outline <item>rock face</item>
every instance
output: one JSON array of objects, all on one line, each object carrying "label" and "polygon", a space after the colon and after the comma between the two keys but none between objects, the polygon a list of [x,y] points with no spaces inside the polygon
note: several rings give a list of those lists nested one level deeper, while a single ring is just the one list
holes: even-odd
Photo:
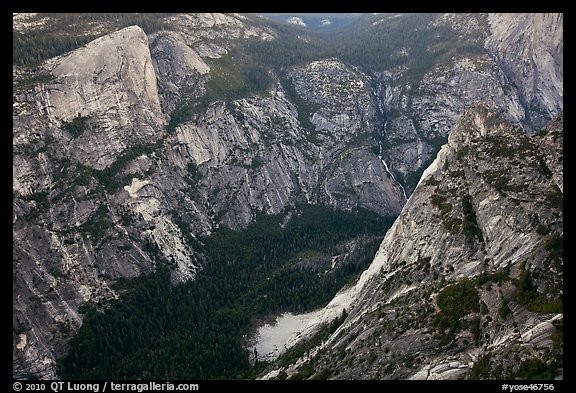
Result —
[{"label": "rock face", "polygon": [[[556,182],[563,174],[545,162],[562,150],[563,121],[561,116],[540,132],[530,137],[485,107],[477,105],[468,110],[451,131],[449,140],[429,167],[395,223],[386,235],[374,260],[355,286],[339,294],[326,309],[326,314],[334,318],[345,308],[349,315],[339,328],[307,356],[284,369],[288,376],[311,377],[315,375],[338,379],[451,379],[467,376],[471,378],[528,377],[524,372],[528,364],[544,364],[556,372],[562,361],[562,350],[557,341],[557,328],[561,329],[563,272],[562,244],[563,232],[562,194]],[[278,375],[281,369],[267,375]]]},{"label": "rock face", "polygon": [[[180,92],[183,88],[189,87],[194,91],[202,92],[203,85],[198,86],[193,82],[206,82],[202,76],[207,74],[211,69],[198,54],[186,44],[185,37],[175,32],[166,32],[152,36],[150,43],[151,50],[154,61],[155,70],[158,77],[159,89],[164,113],[171,113],[175,108],[179,100],[182,98]],[[190,87],[188,84],[193,81]]]},{"label": "rock face", "polygon": [[554,115],[562,110],[563,88],[563,14],[491,14],[488,18],[491,34],[486,41],[486,46],[490,51],[517,89],[519,97],[526,110],[526,120],[534,127],[541,127]]},{"label": "rock face", "polygon": [[139,27],[129,27],[115,33],[102,37],[71,53],[48,63],[47,69],[54,77],[54,83],[45,85],[38,93],[41,110],[51,122],[71,122],[77,117],[90,117],[86,129],[82,134],[71,140],[68,148],[72,157],[82,164],[97,169],[104,169],[117,159],[119,154],[131,145],[158,139],[160,129],[165,122],[157,92],[156,74],[153,67],[146,34]]},{"label": "rock face", "polygon": [[[35,69],[13,66],[13,269],[14,273],[13,370],[14,377],[56,378],[55,363],[82,322],[81,304],[105,302],[119,295],[109,287],[119,278],[131,278],[154,271],[157,262],[171,266],[174,283],[193,279],[202,266],[203,256],[191,248],[189,240],[223,226],[239,230],[255,220],[257,213],[281,213],[303,203],[324,204],[344,211],[363,207],[382,215],[397,215],[463,110],[478,99],[527,130],[535,130],[562,110],[562,15],[439,15],[429,26],[446,26],[466,38],[477,37],[481,49],[457,52],[424,70],[420,78],[407,80],[411,62],[390,69],[366,70],[336,57],[320,58],[265,71],[272,82],[267,88],[250,94],[225,96],[218,82],[229,88],[255,57],[249,44],[283,39],[281,33],[253,16],[234,14],[179,14],[164,17],[164,27],[148,35],[136,25],[109,33],[71,52],[46,60]],[[473,251],[454,245],[453,249],[439,241],[435,259],[467,251],[472,264],[460,271],[474,272],[476,262],[489,257],[496,268],[508,265],[507,259],[522,254],[535,237],[528,234],[515,252]],[[529,140],[550,147],[534,160],[558,187],[557,199],[562,192],[562,149],[552,131]],[[51,15],[15,14],[14,31],[32,31],[50,26]],[[513,234],[501,228],[504,221],[513,227],[534,223],[519,212],[493,222],[488,233],[502,241]],[[474,175],[468,167],[462,189],[470,191],[476,178],[496,182],[495,174]],[[449,146],[471,145],[472,135],[452,133]],[[423,215],[417,222],[404,224],[417,232],[422,225],[434,225],[440,219]],[[503,192],[518,192],[513,185],[498,177]],[[86,32],[106,31],[107,26],[87,23]],[[453,200],[451,214],[463,214],[462,202]],[[396,54],[411,59],[411,49],[399,47]],[[549,216],[541,222],[556,230],[557,225]],[[518,131],[513,138],[524,141],[524,134]],[[512,202],[505,209],[521,210]],[[559,119],[551,129],[562,128]],[[396,377],[410,375],[398,370]],[[526,181],[536,174],[526,172]],[[472,205],[480,203],[476,193]]]},{"label": "rock face", "polygon": [[292,83],[296,91],[313,109],[310,120],[313,126],[314,139],[320,142],[318,159],[321,172],[320,185],[322,202],[338,208],[349,209],[355,206],[363,206],[382,214],[399,211],[404,201],[403,189],[389,173],[382,159],[372,153],[366,143],[371,139],[366,130],[380,128],[382,121],[370,89],[370,81],[367,75],[336,60],[324,60],[310,63],[303,67],[296,67],[289,73]]},{"label": "rock face", "polygon": [[307,127],[299,122],[298,109],[288,98],[280,83],[264,97],[254,97],[236,100],[227,105],[220,103],[212,105],[197,119],[179,125],[170,139],[173,147],[173,160],[183,166],[193,165],[202,176],[197,187],[205,202],[224,225],[234,228],[244,227],[254,219],[255,212],[277,213],[295,201],[314,203],[321,202],[340,209],[350,210],[358,206],[371,209],[382,214],[394,214],[401,209],[403,199],[400,187],[386,171],[384,164],[366,145],[358,142],[367,139],[366,124],[375,118],[368,89],[365,82],[366,76],[338,61],[316,62],[302,69],[295,69],[290,75],[297,93],[318,110],[310,115],[312,127]]}]

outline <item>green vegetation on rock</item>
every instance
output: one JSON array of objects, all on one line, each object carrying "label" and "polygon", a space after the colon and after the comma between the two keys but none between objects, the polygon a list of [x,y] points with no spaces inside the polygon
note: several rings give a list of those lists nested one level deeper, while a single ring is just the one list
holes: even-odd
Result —
[{"label": "green vegetation on rock", "polygon": [[450,342],[454,337],[454,335],[464,327],[463,318],[472,313],[478,312],[479,308],[479,294],[473,282],[469,279],[465,278],[444,288],[438,295],[436,301],[440,310],[436,315],[433,322],[444,336],[443,341]]},{"label": "green vegetation on rock", "polygon": [[561,297],[551,299],[544,295],[539,293],[533,282],[532,275],[529,269],[526,268],[526,264],[524,262],[521,266],[521,271],[517,286],[516,295],[518,302],[523,305],[526,306],[529,311],[541,313],[559,313],[563,312],[563,302]]},{"label": "green vegetation on rock", "polygon": [[69,122],[63,121],[62,124],[62,128],[71,134],[72,138],[76,138],[83,134],[87,127],[90,116],[82,116],[79,114]]}]

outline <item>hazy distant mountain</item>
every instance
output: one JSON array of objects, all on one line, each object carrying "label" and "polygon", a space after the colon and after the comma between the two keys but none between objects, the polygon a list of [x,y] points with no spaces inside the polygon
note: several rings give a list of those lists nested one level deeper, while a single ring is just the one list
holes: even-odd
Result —
[{"label": "hazy distant mountain", "polygon": [[262,13],[261,15],[272,20],[291,24],[304,27],[307,29],[314,31],[329,31],[348,25],[357,19],[357,18],[363,14],[355,13]]}]

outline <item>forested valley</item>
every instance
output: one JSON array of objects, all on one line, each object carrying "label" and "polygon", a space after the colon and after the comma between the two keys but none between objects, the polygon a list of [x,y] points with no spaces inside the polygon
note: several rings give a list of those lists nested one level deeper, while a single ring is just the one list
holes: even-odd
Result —
[{"label": "forested valley", "polygon": [[177,285],[170,284],[167,262],[158,257],[156,273],[118,282],[115,287],[121,294],[119,300],[93,306],[82,307],[84,322],[79,332],[71,341],[69,353],[59,364],[59,374],[65,379],[230,379],[254,377],[264,364],[250,365],[247,340],[257,321],[286,311],[299,312],[309,311],[327,304],[337,291],[351,281],[371,262],[386,231],[392,224],[394,217],[381,217],[367,211],[342,212],[319,206],[300,206],[283,228],[284,215],[259,216],[255,223],[240,232],[222,228],[195,243],[196,250],[205,256],[205,265],[193,282]]}]

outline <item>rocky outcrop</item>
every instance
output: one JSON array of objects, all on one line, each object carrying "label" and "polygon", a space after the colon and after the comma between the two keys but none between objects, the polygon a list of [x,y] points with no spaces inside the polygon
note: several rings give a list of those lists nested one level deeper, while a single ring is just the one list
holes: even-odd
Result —
[{"label": "rocky outcrop", "polygon": [[160,96],[164,113],[171,113],[182,98],[180,93],[183,89],[189,93],[193,92],[199,95],[205,92],[203,85],[206,79],[201,77],[210,71],[210,67],[205,62],[195,51],[186,44],[185,38],[181,34],[174,32],[163,32],[153,35],[150,39],[151,52],[159,86]]},{"label": "rocky outcrop", "polygon": [[562,288],[563,276],[562,241],[563,233],[562,194],[554,179],[562,175],[544,163],[545,158],[561,150],[562,119],[555,120],[541,135],[530,137],[485,107],[477,105],[466,112],[452,130],[449,139],[423,177],[398,218],[386,235],[372,264],[363,274],[356,285],[340,293],[325,309],[328,322],[346,309],[349,315],[339,328],[307,356],[299,359],[290,366],[267,374],[274,377],[283,369],[287,376],[312,377],[321,376],[338,379],[452,379],[467,376],[473,378],[524,377],[526,364],[539,363],[556,371],[562,360],[561,348],[551,343],[558,338],[556,325],[562,321]]},{"label": "rocky outcrop", "polygon": [[356,206],[365,207],[384,215],[393,214],[400,209],[404,201],[402,188],[388,172],[384,162],[370,148],[375,142],[370,132],[378,129],[383,123],[370,91],[369,78],[358,70],[333,59],[309,63],[303,67],[295,67],[289,74],[296,93],[309,105],[311,127],[305,131],[320,145],[318,160],[320,164],[320,198],[322,202],[335,207],[348,210]]},{"label": "rocky outcrop", "polygon": [[152,63],[146,34],[139,27],[129,27],[115,33],[102,37],[71,53],[48,63],[46,69],[54,78],[53,82],[42,87],[37,93],[41,111],[52,123],[72,122],[76,119],[87,118],[86,123],[73,134],[68,147],[71,156],[84,165],[99,169],[107,167],[129,146],[157,139],[165,122],[158,98],[156,76]]},{"label": "rocky outcrop", "polygon": [[313,110],[311,121],[317,133],[327,140],[333,140],[340,142],[349,140],[351,136],[359,134],[363,127],[366,127],[374,114],[374,110],[369,93],[367,76],[335,59],[331,60],[315,61],[301,67],[295,67],[290,73],[291,81],[298,95],[308,102]]},{"label": "rocky outcrop", "polygon": [[[197,187],[203,203],[226,225],[233,228],[242,228],[253,220],[256,211],[264,211],[270,214],[279,212],[299,195],[311,195],[316,174],[311,154],[312,145],[303,138],[302,128],[295,120],[295,111],[281,90],[275,90],[268,99],[244,99],[233,102],[229,107],[220,103],[211,106],[199,121],[186,123],[177,127],[173,142],[173,160],[184,165],[191,165],[199,171]],[[287,128],[291,129],[290,133],[283,132]]]}]

